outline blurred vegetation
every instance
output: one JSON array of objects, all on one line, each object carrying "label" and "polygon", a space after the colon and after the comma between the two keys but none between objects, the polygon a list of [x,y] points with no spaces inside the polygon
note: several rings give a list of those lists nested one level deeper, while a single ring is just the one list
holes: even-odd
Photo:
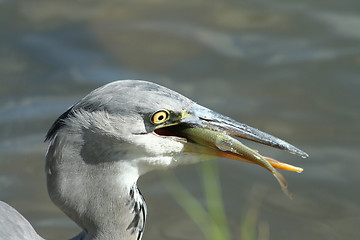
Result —
[{"label": "blurred vegetation", "polygon": [[[203,180],[206,207],[189,192],[186,188],[179,180],[173,172],[169,171],[166,186],[168,190],[177,202],[180,205],[202,232],[207,240],[229,240],[233,239],[244,240],[270,240],[270,228],[267,222],[259,220],[259,212],[260,206],[259,202],[249,198],[249,207],[242,217],[239,224],[239,231],[232,236],[227,219],[224,204],[222,199],[220,179],[217,165],[215,161],[205,161],[200,164],[200,174]],[[252,198],[252,194],[250,194],[250,198]]]}]

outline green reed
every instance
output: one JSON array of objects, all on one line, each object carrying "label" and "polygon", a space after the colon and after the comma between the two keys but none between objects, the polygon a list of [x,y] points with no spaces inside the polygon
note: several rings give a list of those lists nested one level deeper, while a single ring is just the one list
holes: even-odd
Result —
[{"label": "green reed", "polygon": [[202,232],[207,240],[229,240],[233,239],[244,240],[269,240],[269,226],[266,222],[262,222],[258,220],[260,204],[251,204],[243,218],[240,222],[239,231],[234,238],[231,234],[227,219],[221,192],[221,187],[218,169],[217,165],[215,161],[205,161],[200,164],[200,174],[202,178],[206,204],[205,208],[184,186],[179,180],[174,173],[168,172],[167,177],[166,186],[168,190],[173,197],[189,216]]}]

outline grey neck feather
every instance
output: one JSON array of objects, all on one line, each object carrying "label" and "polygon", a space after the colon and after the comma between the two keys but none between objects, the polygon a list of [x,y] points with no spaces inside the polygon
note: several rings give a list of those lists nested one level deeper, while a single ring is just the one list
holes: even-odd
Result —
[{"label": "grey neck feather", "polygon": [[[128,240],[141,239],[142,233],[144,229],[146,213],[146,205],[136,185],[136,182],[139,176],[138,169],[132,162],[125,159],[126,157],[119,147],[119,151],[113,150],[117,147],[110,145],[115,141],[107,141],[106,137],[92,136],[84,140],[90,132],[73,133],[65,128],[62,131],[58,132],[51,141],[46,158],[46,166],[48,190],[50,196],[53,202],[66,214],[82,228],[83,232],[73,239],[115,239]],[[93,142],[88,139],[98,139]],[[92,151],[86,151],[86,148],[92,149]],[[98,158],[102,157],[101,162]]]}]

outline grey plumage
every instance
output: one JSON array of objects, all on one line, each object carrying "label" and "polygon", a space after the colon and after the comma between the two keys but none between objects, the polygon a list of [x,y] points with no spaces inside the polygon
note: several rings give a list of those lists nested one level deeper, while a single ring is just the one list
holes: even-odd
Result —
[{"label": "grey plumage", "polygon": [[0,239],[5,240],[43,240],[35,231],[29,222],[18,212],[13,208],[4,202],[0,201]]},{"label": "grey plumage", "polygon": [[[83,229],[90,239],[140,239],[144,229],[146,213],[146,205],[136,186],[136,181],[140,175],[161,165],[161,158],[156,160],[158,164],[149,164],[143,156],[155,154],[148,151],[146,141],[141,139],[146,138],[148,133],[152,131],[154,127],[148,120],[150,114],[159,109],[170,109],[180,112],[191,104],[190,100],[170,90],[155,84],[141,81],[119,81],[107,85],[93,91],[72,107],[56,121],[48,133],[46,138],[50,141],[49,149],[46,157],[46,164],[48,191],[52,201]],[[168,158],[174,153],[170,152]],[[169,163],[164,163],[165,167]]]},{"label": "grey plumage", "polygon": [[[161,169],[199,161],[198,153],[221,157],[224,151],[217,146],[217,140],[227,138],[229,134],[242,137],[286,150],[306,157],[306,153],[279,139],[214,112],[197,104],[180,94],[159,85],[144,81],[126,80],[111,83],[97,89],[90,93],[60,116],[54,123],[46,135],[46,139],[49,143],[46,159],[47,186],[50,198],[60,209],[84,230],[72,240],[136,240],[140,240],[144,231],[146,216],[146,204],[136,185],[139,176],[154,169]],[[0,239],[18,239],[23,233],[23,240],[41,239],[26,220],[14,209],[4,203],[0,203],[0,224],[6,224],[6,228],[1,227]],[[239,143],[237,149],[230,146],[226,157],[254,162],[261,165],[262,157]],[[267,169],[281,176],[268,162]],[[202,131],[199,136],[193,134],[194,128]],[[281,182],[282,186],[286,188],[286,182]],[[236,143],[234,138],[230,144]]]}]

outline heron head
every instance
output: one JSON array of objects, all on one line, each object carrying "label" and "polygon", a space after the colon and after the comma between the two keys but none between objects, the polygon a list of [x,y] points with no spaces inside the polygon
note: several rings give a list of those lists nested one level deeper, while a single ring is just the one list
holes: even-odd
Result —
[{"label": "heron head", "polygon": [[[275,168],[301,172],[302,169],[263,156],[256,151],[249,148],[236,139],[241,138],[278,148],[303,157],[307,157],[306,153],[284,141],[254,128],[199,105],[178,93],[153,83],[142,81],[127,80],[114,82],[106,85],[93,91],[76,104],[59,118],[48,132],[47,139],[52,139],[62,127],[76,129],[78,131],[67,131],[81,133],[82,153],[91,164],[100,161],[117,161],[127,159],[143,173],[153,169],[195,162],[204,159],[219,157],[233,159],[256,164],[265,168],[274,174],[286,192],[286,181]],[[104,154],[110,157],[104,159]]]}]

